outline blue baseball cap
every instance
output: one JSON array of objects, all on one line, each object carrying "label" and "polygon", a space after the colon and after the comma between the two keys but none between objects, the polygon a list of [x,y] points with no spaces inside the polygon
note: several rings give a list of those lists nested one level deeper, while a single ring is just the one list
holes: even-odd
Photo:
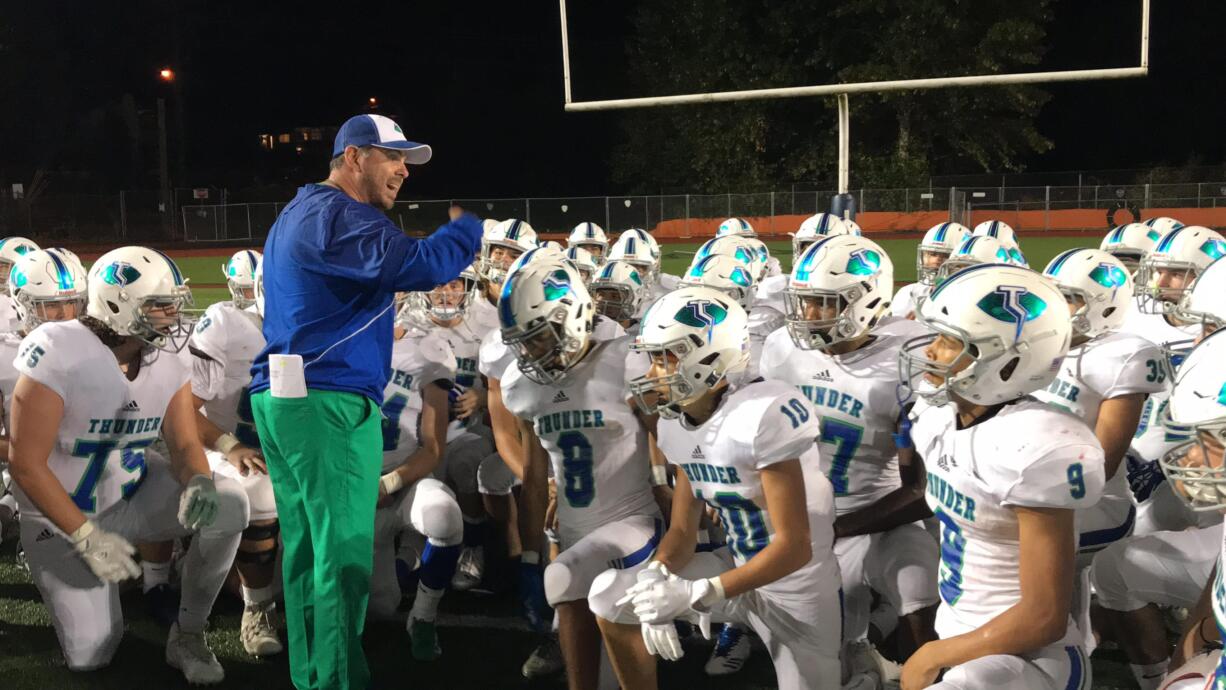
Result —
[{"label": "blue baseball cap", "polygon": [[351,117],[341,126],[334,141],[333,158],[342,155],[347,146],[372,146],[405,151],[406,163],[420,165],[429,161],[432,155],[431,146],[407,140],[400,126],[390,118],[381,115],[364,114]]}]

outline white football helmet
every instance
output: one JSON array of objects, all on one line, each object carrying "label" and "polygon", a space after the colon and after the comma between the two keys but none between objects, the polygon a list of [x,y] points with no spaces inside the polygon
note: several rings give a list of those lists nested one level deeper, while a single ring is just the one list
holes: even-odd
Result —
[{"label": "white football helmet", "polygon": [[756,270],[755,274],[755,282],[760,282],[767,277],[771,255],[766,244],[757,238],[745,238],[746,243],[753,248],[754,252],[755,266]]},{"label": "white football helmet", "polygon": [[565,250],[564,254],[566,258],[581,275],[585,284],[590,284],[592,278],[598,269],[599,265],[595,258],[587,249],[577,245],[572,246]]},{"label": "white football helmet", "polygon": [[[916,319],[935,333],[906,341],[899,355],[904,392],[916,392],[934,404],[946,404],[951,394],[978,405],[992,405],[1015,400],[1047,386],[1055,377],[1069,347],[1072,329],[1064,297],[1049,279],[1029,269],[1011,265],[985,264],[963,269],[935,287],[931,295],[916,308]],[[961,343],[961,353],[949,362],[931,361],[925,351],[940,334]],[[941,382],[921,387],[915,380],[924,373],[942,378]],[[954,365],[965,358],[971,361],[963,370],[953,372]]]},{"label": "white football helmet", "polygon": [[1222,465],[1222,446],[1226,444],[1226,331],[1217,331],[1198,344],[1180,367],[1169,402],[1163,412],[1162,422],[1172,435],[1190,439],[1169,451],[1158,461],[1176,493],[1193,511],[1220,511],[1226,509],[1226,472]]},{"label": "white football helmet", "polygon": [[1101,250],[1083,248],[1067,250],[1055,257],[1044,270],[1044,274],[1054,281],[1069,303],[1080,301],[1082,306],[1072,314],[1073,334],[1093,338],[1119,329],[1124,322],[1133,293],[1132,279],[1125,265],[1116,257]]},{"label": "white football helmet", "polygon": [[650,254],[657,265],[661,259],[661,251],[658,241],[649,233],[645,230],[638,228],[631,228],[622,232],[618,239],[619,242],[628,237],[634,237],[640,240],[648,246]]},{"label": "white football helmet", "polygon": [[59,253],[61,257],[71,260],[84,269],[84,264],[76,253],[64,247],[56,247],[55,250]]},{"label": "white football helmet", "polygon": [[80,264],[54,249],[31,251],[21,256],[11,269],[7,287],[23,332],[27,334],[43,322],[74,319],[84,313],[87,297],[87,276]]},{"label": "white football helmet", "polygon": [[609,245],[608,238],[605,232],[599,225],[589,222],[584,222],[575,226],[568,237],[567,244],[569,248],[577,247],[587,250],[599,264],[603,263],[608,252]]},{"label": "white football helmet", "polygon": [[711,239],[703,243],[695,253],[691,262],[691,266],[710,255],[719,254],[730,256],[739,261],[749,268],[754,275],[758,274],[760,260],[757,254],[757,248],[745,238],[734,236]]},{"label": "white football helmet", "polygon": [[655,363],[670,366],[668,354],[675,358],[676,366],[663,376],[646,375],[630,380],[629,387],[641,409],[648,414],[657,413],[666,419],[680,416],[682,406],[694,401],[716,386],[730,374],[744,370],[748,364],[749,350],[748,317],[740,305],[721,292],[706,287],[684,287],[663,296],[649,307],[630,349],[647,354]]},{"label": "white football helmet", "polygon": [[32,241],[22,237],[14,236],[0,239],[0,288],[5,288],[12,267],[20,257],[32,251],[40,249],[38,245]]},{"label": "white football helmet", "polygon": [[[190,288],[174,261],[158,250],[135,246],[127,246],[107,252],[94,263],[88,275],[88,316],[104,323],[119,335],[135,337],[160,350],[177,353],[186,345],[193,326],[184,320],[184,310],[193,304]],[[155,311],[165,310],[169,315],[149,315]]]},{"label": "white football helmet", "polygon": [[653,252],[651,245],[632,231],[626,231],[611,248],[609,254],[609,261],[623,261],[634,265],[640,272],[645,284],[650,285],[654,284],[657,276],[658,254]]},{"label": "white football helmet", "polygon": [[595,313],[593,302],[577,271],[563,260],[550,257],[527,263],[507,276],[503,286],[498,306],[503,341],[515,355],[519,368],[528,379],[543,385],[560,383],[585,352],[592,332]]},{"label": "white football helmet", "polygon": [[523,253],[538,246],[537,234],[528,223],[515,219],[508,219],[500,222],[484,235],[477,265],[480,276],[489,283],[500,286],[505,279],[510,264]]},{"label": "white football helmet", "polygon": [[1010,226],[1002,221],[993,220],[989,220],[976,225],[971,234],[974,236],[985,236],[994,238],[1000,241],[1006,248],[1013,249],[1019,248],[1020,244],[1017,238],[1015,230]]},{"label": "white football helmet", "polygon": [[1100,245],[1100,249],[1113,255],[1125,264],[1131,274],[1135,275],[1144,256],[1153,250],[1162,237],[1162,232],[1148,225],[1140,223],[1131,223],[1124,225],[1118,226],[1105,236]]},{"label": "white football helmet", "polygon": [[1156,230],[1162,235],[1174,230],[1186,227],[1183,223],[1173,218],[1163,216],[1150,219],[1144,222],[1144,224]]},{"label": "white football helmet", "polygon": [[539,247],[550,249],[560,253],[564,253],[566,248],[559,242],[552,240],[544,240],[539,243]]},{"label": "white football helmet", "polygon": [[716,236],[720,237],[732,235],[750,238],[756,238],[757,234],[751,224],[742,218],[734,217],[725,220],[720,224],[717,230]]},{"label": "white football helmet", "polygon": [[[934,226],[927,231],[916,249],[916,267],[918,280],[921,284],[930,286],[934,284],[940,267],[961,245],[970,234],[970,230],[963,225],[955,222],[945,222]],[[931,254],[930,260],[925,259]]]},{"label": "white football helmet", "polygon": [[223,273],[227,280],[227,285],[235,306],[240,309],[244,309],[254,303],[255,270],[262,256],[260,252],[252,250],[240,250],[234,254],[223,267]]},{"label": "white football helmet", "polygon": [[818,213],[804,220],[797,231],[792,234],[793,256],[794,264],[809,245],[827,236],[843,235],[852,234],[850,229],[843,220],[830,213]]},{"label": "white football helmet", "polygon": [[1189,289],[1196,276],[1214,262],[1226,255],[1226,239],[1214,230],[1200,226],[1185,226],[1165,234],[1151,252],[1143,259],[1136,279],[1137,291],[1141,296],[1140,309],[1145,313],[1158,314],[1172,309]]},{"label": "white football helmet", "polygon": [[1198,275],[1189,291],[1182,296],[1174,311],[1176,318],[1186,323],[1209,326],[1212,331],[1226,326],[1226,261],[1219,260],[1213,263]]},{"label": "white football helmet", "polygon": [[843,219],[843,223],[848,229],[850,234],[856,236],[863,236],[863,231],[860,225],[851,219]]},{"label": "white football helmet", "polygon": [[994,263],[1025,266],[1024,257],[1019,262],[1020,250],[1016,255],[997,239],[989,236],[972,236],[967,237],[950,256],[937,272],[936,283],[939,284],[953,274],[969,266]]},{"label": "white football helmet", "polygon": [[719,254],[712,254],[693,263],[679,283],[684,287],[705,287],[718,290],[734,300],[748,313],[751,308],[756,291],[756,280],[748,267],[730,256]]},{"label": "white football helmet", "polygon": [[469,307],[479,299],[479,283],[475,265],[471,265],[462,271],[456,280],[460,281],[459,289],[451,288],[451,282],[437,286],[432,291],[409,293],[405,303],[401,308],[397,316],[397,321],[411,323],[427,329],[432,328],[436,323],[446,323],[462,317],[466,314]]},{"label": "white football helmet", "polygon": [[620,323],[634,318],[647,294],[647,287],[638,268],[634,265],[624,261],[611,260],[602,266],[592,279],[588,288],[595,301],[597,313]]},{"label": "white football helmet", "polygon": [[888,254],[876,243],[866,238],[849,235],[827,237],[810,246],[796,263],[784,292],[788,333],[798,348],[806,350],[823,349],[837,343],[858,338],[875,326],[893,297],[893,266]]}]

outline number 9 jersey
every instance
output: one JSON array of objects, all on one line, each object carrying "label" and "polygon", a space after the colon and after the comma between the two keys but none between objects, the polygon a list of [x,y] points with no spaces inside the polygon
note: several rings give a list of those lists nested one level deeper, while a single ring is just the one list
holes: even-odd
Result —
[{"label": "number 9 jersey", "polygon": [[[92,519],[137,490],[146,475],[145,449],[158,439],[169,402],[190,379],[188,368],[181,358],[163,353],[150,361],[145,359],[134,381],[129,381],[117,364],[114,354],[80,321],[44,322],[23,340],[14,363],[18,371],[55,392],[64,402],[63,415],[47,465],[85,516]],[[42,515],[18,487],[14,486],[22,514]]]},{"label": "number 9 jersey", "polygon": [[[1021,600],[1019,525],[1013,507],[1082,510],[1098,502],[1105,484],[1103,451],[1095,435],[1080,419],[1032,398],[1023,398],[998,408],[996,414],[966,429],[959,428],[953,403],[934,408],[921,398],[912,410],[912,439],[927,471],[927,501],[941,525],[941,558],[938,587],[941,600],[935,631],[944,639],[977,629]],[[1071,620],[1061,645],[1078,645],[1084,640]]]}]

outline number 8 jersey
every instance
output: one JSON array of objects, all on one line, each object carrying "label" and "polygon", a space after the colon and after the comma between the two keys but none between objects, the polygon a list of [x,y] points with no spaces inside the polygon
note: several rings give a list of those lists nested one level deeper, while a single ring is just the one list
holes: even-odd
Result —
[{"label": "number 8 jersey", "polygon": [[[184,360],[164,352],[144,361],[135,379],[130,382],[120,369],[113,353],[80,321],[43,323],[23,340],[14,363],[20,373],[51,389],[62,398],[65,409],[47,465],[85,516],[92,518],[137,491],[146,473],[144,449],[158,439],[169,402],[191,378]],[[14,487],[21,512],[39,516],[39,511],[18,487]]]},{"label": "number 8 jersey", "polygon": [[[1093,433],[1080,419],[1029,397],[1001,406],[995,415],[968,428],[960,428],[953,403],[934,408],[921,399],[913,409],[912,439],[927,471],[927,501],[941,525],[940,601],[935,628],[941,639],[975,630],[1021,600],[1019,526],[1013,507],[1082,510],[1097,503],[1105,483],[1103,450]],[[1077,645],[1084,640],[1071,621],[1062,644]]]},{"label": "number 8 jersey", "polygon": [[646,356],[629,352],[630,336],[605,341],[593,340],[590,350],[559,385],[541,385],[525,377],[515,363],[508,367],[501,382],[503,399],[508,410],[518,418],[531,423],[552,464],[558,498],[558,518],[562,549],[566,549],[597,527],[629,517],[660,514],[650,489],[647,434],[627,401],[630,396],[626,382],[648,369]]}]

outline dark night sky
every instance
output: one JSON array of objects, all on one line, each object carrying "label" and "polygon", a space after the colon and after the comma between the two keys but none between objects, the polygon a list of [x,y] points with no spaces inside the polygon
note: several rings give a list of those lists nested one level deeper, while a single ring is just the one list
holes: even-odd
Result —
[{"label": "dark night sky", "polygon": [[[59,107],[69,122],[130,92],[140,108],[148,108],[157,87],[153,75],[162,63],[175,63],[180,73],[187,136],[189,184],[205,184],[255,155],[255,134],[302,125],[337,124],[375,95],[388,110],[401,113],[405,131],[435,147],[435,161],[417,171],[408,189],[411,196],[577,195],[609,193],[607,158],[618,137],[617,115],[563,113],[557,5],[552,2],[343,2],[321,12],[318,5],[137,0],[89,3],[49,0],[16,11],[18,30],[39,32],[38,51],[68,63],[62,73],[71,93]],[[1213,0],[1153,3],[1151,74],[1144,80],[1047,86],[1054,97],[1041,114],[1039,129],[1056,143],[1053,151],[1025,162],[1031,171],[1146,167],[1154,164],[1217,163],[1226,159],[1221,129],[1226,111],[1221,95],[1226,64],[1222,41],[1226,4]],[[1138,52],[1139,0],[1057,0],[1047,42],[1051,48],[1041,70],[1136,65]],[[630,3],[571,2],[572,62],[578,99],[630,96],[624,53]],[[5,97],[38,101],[37,79],[8,77]],[[3,128],[8,137],[35,139],[45,121],[36,116]],[[0,152],[0,177],[22,166]],[[178,58],[171,7],[181,7]],[[980,172],[946,169],[943,174]]]}]

